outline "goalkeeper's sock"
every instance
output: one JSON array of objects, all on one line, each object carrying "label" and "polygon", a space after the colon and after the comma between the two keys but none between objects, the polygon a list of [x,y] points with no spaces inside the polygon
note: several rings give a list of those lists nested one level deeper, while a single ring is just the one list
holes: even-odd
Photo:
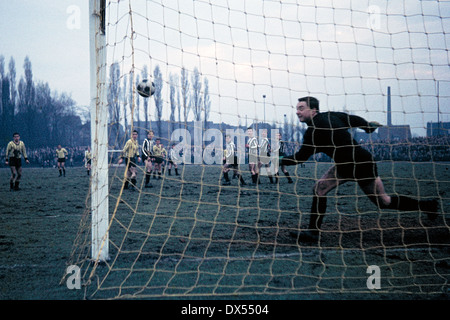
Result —
[{"label": "goalkeeper's sock", "polygon": [[226,182],[229,182],[230,181],[229,177],[228,172],[224,172],[223,175]]},{"label": "goalkeeper's sock", "polygon": [[391,203],[387,206],[383,206],[387,208],[404,211],[422,211],[426,212],[429,216],[429,218],[434,219],[438,210],[438,201],[434,199],[432,200],[418,200],[405,196],[391,196]]},{"label": "goalkeeper's sock", "polygon": [[404,211],[412,211],[419,210],[419,201],[405,196],[392,196],[391,198],[391,202],[387,207],[387,208],[392,209]]},{"label": "goalkeeper's sock", "polygon": [[128,189],[129,185],[129,183],[128,178],[125,182],[124,187],[124,189]]},{"label": "goalkeeper's sock", "polygon": [[272,175],[269,175],[269,179],[271,184],[273,184],[273,179]]},{"label": "goalkeeper's sock", "polygon": [[62,171],[63,170],[59,169],[59,176],[62,176]]},{"label": "goalkeeper's sock", "polygon": [[175,172],[177,176],[179,175],[178,170],[179,169],[175,168]]},{"label": "goalkeeper's sock", "polygon": [[147,172],[145,176],[145,184],[148,185],[149,183],[151,174]]}]

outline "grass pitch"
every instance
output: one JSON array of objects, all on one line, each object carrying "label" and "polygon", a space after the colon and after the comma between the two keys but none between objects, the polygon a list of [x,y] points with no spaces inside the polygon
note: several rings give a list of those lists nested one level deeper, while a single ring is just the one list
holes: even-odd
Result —
[{"label": "grass pitch", "polygon": [[[450,274],[450,232],[448,214],[450,210],[450,165],[445,163],[379,163],[379,171],[388,192],[424,198],[440,198],[441,216],[430,222],[424,214],[416,212],[379,211],[351,181],[329,194],[327,214],[318,246],[298,244],[292,234],[308,225],[312,184],[331,164],[306,163],[305,167],[288,168],[295,181],[289,185],[282,175],[279,185],[270,185],[267,177],[261,177],[262,185],[238,187],[238,180],[234,179],[231,186],[221,186],[220,166],[181,166],[179,176],[166,176],[161,180],[151,180],[153,188],[143,188],[142,167],[139,168],[138,191],[122,190],[123,166],[110,168],[110,259],[107,264],[97,266],[94,278],[89,277],[93,266],[89,261],[89,231],[85,228],[89,223],[89,178],[83,168],[68,168],[66,177],[59,177],[57,169],[25,168],[20,192],[9,192],[9,169],[0,169],[0,179],[4,182],[0,192],[0,299],[68,299],[129,297],[148,298],[180,298],[203,297],[209,298],[314,299],[410,299],[448,299]],[[63,278],[68,264],[79,264],[82,268],[83,281],[90,280],[90,285],[80,290],[69,290]],[[371,265],[379,266],[381,271],[381,290],[367,289],[367,268]],[[251,180],[247,171],[243,173],[247,183]]]}]

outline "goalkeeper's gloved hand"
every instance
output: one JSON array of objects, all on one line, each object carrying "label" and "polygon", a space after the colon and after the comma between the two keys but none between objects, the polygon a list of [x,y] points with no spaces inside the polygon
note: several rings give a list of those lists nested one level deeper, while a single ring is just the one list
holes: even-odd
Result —
[{"label": "goalkeeper's gloved hand", "polygon": [[378,128],[384,126],[378,122],[374,121],[371,121],[368,123],[369,125],[367,129],[367,132],[371,133],[373,132]]}]

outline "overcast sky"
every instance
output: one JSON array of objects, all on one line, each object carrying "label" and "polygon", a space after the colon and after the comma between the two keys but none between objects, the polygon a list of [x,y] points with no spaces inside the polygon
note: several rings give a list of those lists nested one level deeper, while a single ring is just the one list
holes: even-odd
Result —
[{"label": "overcast sky", "polygon": [[[107,9],[109,25],[107,36],[108,48],[108,63],[118,61],[124,74],[132,70],[132,60],[138,74],[145,64],[151,71],[158,64],[162,69],[164,80],[168,81],[170,73],[179,74],[182,66],[191,71],[196,67],[209,80],[212,105],[211,120],[245,124],[245,118],[263,120],[265,105],[267,121],[283,123],[285,113],[290,120],[298,96],[313,95],[320,99],[323,110],[345,110],[386,124],[386,87],[392,87],[393,124],[409,123],[417,134],[424,135],[427,121],[437,121],[437,84],[439,79],[441,120],[450,121],[449,105],[450,87],[449,57],[450,37],[450,1],[391,0],[387,1],[338,1],[210,0],[159,0],[153,1],[133,0],[130,7],[127,1],[113,2]],[[0,55],[4,55],[6,64],[12,56],[16,60],[17,80],[23,75],[23,59],[28,56],[32,63],[34,80],[48,82],[53,90],[70,93],[79,106],[89,106],[89,35],[88,2],[79,0],[15,0],[0,2]],[[164,117],[168,119],[168,86],[165,82],[164,101]],[[131,29],[135,36],[131,42]]]}]

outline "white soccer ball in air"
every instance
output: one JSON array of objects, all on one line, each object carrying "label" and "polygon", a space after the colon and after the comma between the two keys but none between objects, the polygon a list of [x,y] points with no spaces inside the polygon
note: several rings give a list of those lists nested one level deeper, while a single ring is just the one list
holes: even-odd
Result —
[{"label": "white soccer ball in air", "polygon": [[143,97],[147,97],[145,98],[152,96],[155,92],[155,86],[153,82],[147,79],[144,79],[138,83],[137,88],[138,93]]}]

